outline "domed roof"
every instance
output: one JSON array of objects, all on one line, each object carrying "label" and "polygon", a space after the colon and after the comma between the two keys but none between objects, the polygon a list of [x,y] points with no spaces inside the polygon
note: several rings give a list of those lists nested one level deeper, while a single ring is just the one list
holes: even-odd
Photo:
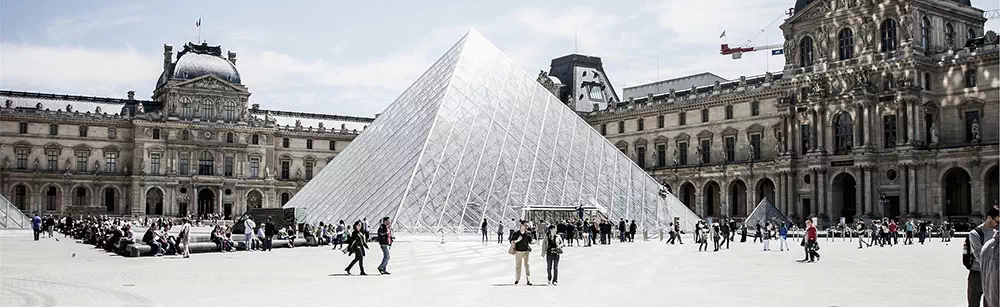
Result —
[{"label": "domed roof", "polygon": [[560,79],[554,76],[550,75],[548,75],[549,80],[553,82],[554,84],[558,85],[562,85],[562,83]]},{"label": "domed roof", "polygon": [[171,79],[185,80],[197,78],[206,75],[214,75],[222,79],[233,83],[240,84],[241,80],[238,71],[232,62],[221,56],[221,48],[218,46],[209,46],[206,44],[196,45],[189,43],[184,46],[184,50],[180,52],[173,68],[173,72]]}]

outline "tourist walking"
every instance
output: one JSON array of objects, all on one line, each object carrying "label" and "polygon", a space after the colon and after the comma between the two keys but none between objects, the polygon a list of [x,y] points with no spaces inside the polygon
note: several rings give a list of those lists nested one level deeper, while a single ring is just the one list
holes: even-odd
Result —
[{"label": "tourist walking", "polygon": [[[987,212],[986,221],[970,231],[965,242],[964,252],[968,255],[963,256],[963,262],[969,270],[967,281],[967,290],[968,306],[980,306],[980,301],[984,293],[982,273],[983,246],[988,238],[993,238],[1000,222],[1000,211],[997,207],[993,207]],[[995,287],[990,291],[996,293]]]},{"label": "tourist walking", "polygon": [[38,241],[41,233],[42,221],[40,216],[36,213],[32,219],[32,226],[34,237],[34,241]]},{"label": "tourist walking", "polygon": [[1000,244],[1000,231],[994,231],[994,235],[984,245],[981,252],[982,259],[980,258],[982,286],[984,290],[984,307],[1000,307],[1000,247],[997,246]]},{"label": "tourist walking", "polygon": [[753,241],[752,243],[756,243],[759,240],[763,241],[762,238],[763,240],[762,234],[763,236],[762,229],[762,225],[758,223],[758,224],[755,225],[755,231]]},{"label": "tourist walking", "polygon": [[263,251],[271,251],[273,248],[273,239],[276,234],[275,224],[272,222],[272,218],[269,216],[266,221],[264,225],[265,231],[265,237],[263,241]]},{"label": "tourist walking", "polygon": [[629,226],[628,231],[628,242],[634,242],[634,239],[637,232],[637,225],[635,220],[632,220]]},{"label": "tourist walking", "polygon": [[482,242],[485,243],[489,241],[487,228],[488,226],[487,219],[483,218],[481,225],[482,238]]},{"label": "tourist walking", "polygon": [[762,238],[763,247],[763,251],[770,251],[769,247],[769,243],[772,235],[772,230],[773,230],[772,226],[769,222],[768,224],[764,229],[764,235]]},{"label": "tourist walking", "polygon": [[806,254],[806,258],[799,262],[812,262],[817,261],[821,258],[818,252],[817,253],[818,248],[817,235],[817,230],[813,223],[811,219],[806,221],[806,232],[805,237],[803,241],[804,250]]},{"label": "tourist walking", "polygon": [[904,226],[905,232],[904,246],[905,245],[909,245],[913,244],[912,238],[913,239],[914,230],[915,226],[912,219],[911,220],[907,220],[907,221]]},{"label": "tourist walking", "polygon": [[345,240],[345,232],[347,229],[345,222],[343,220],[339,220],[339,222],[336,227],[335,230],[334,240],[333,245],[334,243],[333,249],[338,250],[342,248]]},{"label": "tourist walking", "polygon": [[244,222],[244,235],[245,235],[244,239],[246,247],[246,251],[253,251],[252,241],[254,237],[253,233],[255,228],[256,228],[256,224],[250,216],[247,216]]},{"label": "tourist walking", "polygon": [[719,251],[720,245],[720,241],[721,237],[720,232],[720,227],[718,223],[713,223],[710,229],[714,247],[713,253]]},{"label": "tourist walking", "polygon": [[348,253],[353,254],[354,258],[344,271],[349,275],[351,275],[351,270],[355,264],[358,264],[360,271],[360,275],[366,275],[364,268],[363,259],[366,254],[366,250],[368,247],[366,240],[367,236],[363,233],[362,222],[357,220],[353,225],[353,230],[349,238],[346,243]]},{"label": "tourist walking", "polygon": [[[387,270],[387,265],[390,258],[390,249],[394,238],[392,234],[391,223],[391,219],[388,217],[383,217],[377,233],[380,246],[383,256],[382,261],[378,268],[379,272],[384,275],[388,275],[390,274]],[[484,235],[485,233],[485,227],[484,229]]]},{"label": "tourist walking", "polygon": [[498,244],[502,244],[503,237],[503,227],[502,223],[497,223],[497,234]]},{"label": "tourist walking", "polygon": [[735,240],[735,236],[738,228],[737,229],[738,225],[734,219],[730,219],[728,222],[728,227],[730,231],[730,236],[728,240],[730,242]]},{"label": "tourist walking", "polygon": [[743,243],[745,243],[747,235],[747,225],[744,224],[741,228],[741,238],[740,242]]},{"label": "tourist walking", "polygon": [[731,234],[731,229],[729,223],[725,222],[724,220],[721,224],[720,228],[721,232],[721,241],[720,246],[721,248],[724,244],[726,249],[729,249],[729,245]]},{"label": "tourist walking", "polygon": [[527,221],[520,221],[519,230],[513,232],[508,239],[511,246],[508,252],[515,256],[515,279],[514,284],[517,285],[520,280],[522,268],[523,266],[526,283],[528,286],[532,285],[530,281],[530,269],[529,260],[530,246],[532,239],[530,235],[527,231]]},{"label": "tourist walking", "polygon": [[787,239],[788,229],[785,223],[782,223],[778,230],[779,238],[779,246],[781,251],[786,251],[790,250],[787,243]]},{"label": "tourist walking", "polygon": [[561,254],[563,253],[563,241],[555,232],[555,225],[548,225],[545,240],[542,241],[542,256],[546,259],[547,283],[554,286],[558,285],[559,263]]},{"label": "tourist walking", "polygon": [[696,233],[696,239],[699,244],[699,251],[707,251],[708,245],[707,246],[708,236],[708,228],[705,222],[700,221],[697,226]]},{"label": "tourist walking", "polygon": [[183,258],[190,258],[189,244],[190,246],[190,234],[191,224],[189,218],[183,218],[182,221],[183,224],[180,231],[178,235],[178,244],[183,245],[182,252]]}]

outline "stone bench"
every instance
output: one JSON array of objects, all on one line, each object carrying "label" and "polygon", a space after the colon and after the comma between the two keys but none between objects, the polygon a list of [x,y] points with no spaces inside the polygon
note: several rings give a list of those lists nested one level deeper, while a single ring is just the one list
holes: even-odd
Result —
[{"label": "stone bench", "polygon": [[[135,243],[127,246],[126,249],[127,253],[123,256],[129,257],[154,256],[151,246],[141,243]],[[212,242],[191,242],[188,248],[190,253],[200,253],[221,252],[218,246]],[[272,243],[272,248],[285,248],[289,247],[288,240],[286,239],[275,239]],[[294,241],[296,246],[315,246],[309,244],[306,239],[298,238]],[[237,241],[235,243],[237,250],[246,250],[245,241]]]}]

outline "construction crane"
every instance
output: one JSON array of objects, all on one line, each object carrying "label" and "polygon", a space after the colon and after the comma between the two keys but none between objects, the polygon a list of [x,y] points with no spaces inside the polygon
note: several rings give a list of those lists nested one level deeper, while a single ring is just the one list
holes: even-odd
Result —
[{"label": "construction crane", "polygon": [[984,11],[983,16],[985,19],[989,20],[996,19],[1000,18],[1000,9],[993,9],[995,10]]},{"label": "construction crane", "polygon": [[735,47],[731,47],[726,43],[721,44],[720,54],[725,55],[731,55],[733,59],[741,59],[743,53],[747,52],[764,51],[768,50],[779,49],[783,47],[783,44],[777,44],[757,46],[751,46],[752,41],[764,33],[771,26],[778,21],[784,16],[791,16],[793,11],[790,9],[789,11],[780,15],[771,22],[748,39],[745,42],[742,46]]}]

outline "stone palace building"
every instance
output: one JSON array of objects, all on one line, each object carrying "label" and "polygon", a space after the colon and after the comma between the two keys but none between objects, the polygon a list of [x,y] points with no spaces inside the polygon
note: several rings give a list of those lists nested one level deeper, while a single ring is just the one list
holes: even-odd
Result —
[{"label": "stone palace building", "polygon": [[[968,0],[798,0],[793,13],[780,27],[784,33],[785,70],[731,81],[708,73],[624,88],[621,102],[604,109],[595,102],[593,111],[580,114],[612,143],[671,190],[680,199],[702,217],[745,217],[765,197],[795,220],[816,216],[828,224],[868,217],[912,217],[945,218],[960,221],[979,216],[998,202],[998,113],[1000,109],[1000,69],[996,33],[984,33],[983,11],[971,6]],[[544,74],[538,79],[555,93],[567,91],[560,80]],[[581,87],[568,99],[587,99],[588,88]],[[566,101],[572,106],[579,106],[579,101]]]},{"label": "stone palace building", "polygon": [[217,214],[232,216],[256,207],[278,208],[288,200],[374,119],[370,118],[262,109],[250,100],[250,94],[236,68],[237,56],[232,51],[223,56],[221,47],[188,43],[174,58],[173,46],[164,45],[163,69],[150,100],[137,100],[131,91],[126,99],[0,90],[0,193],[25,213],[179,216]]}]

